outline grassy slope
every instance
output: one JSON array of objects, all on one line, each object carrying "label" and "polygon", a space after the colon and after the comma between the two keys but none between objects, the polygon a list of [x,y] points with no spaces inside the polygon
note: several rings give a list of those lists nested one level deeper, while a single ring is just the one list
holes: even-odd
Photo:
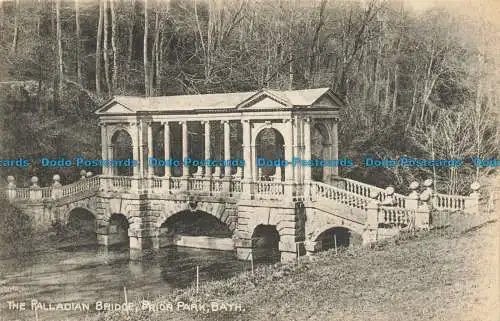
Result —
[{"label": "grassy slope", "polygon": [[[240,303],[245,312],[213,312],[205,314],[192,312],[133,313],[129,316],[116,314],[107,316],[106,320],[298,320],[450,320],[499,320],[498,297],[499,271],[498,221],[464,233],[454,232],[444,236],[432,231],[415,239],[386,245],[372,250],[357,250],[341,253],[336,257],[333,252],[323,253],[316,258],[314,263],[304,262],[298,266],[282,266],[257,272],[255,278],[245,275],[226,281],[204,284],[198,298],[200,302],[221,301],[227,303]],[[192,290],[169,300],[196,300]]]}]

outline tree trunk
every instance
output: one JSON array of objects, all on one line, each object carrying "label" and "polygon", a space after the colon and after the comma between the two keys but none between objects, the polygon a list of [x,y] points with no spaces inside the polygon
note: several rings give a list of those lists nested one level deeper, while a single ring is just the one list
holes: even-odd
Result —
[{"label": "tree trunk", "polygon": [[385,89],[385,93],[384,98],[385,98],[383,110],[382,114],[385,115],[387,115],[389,111],[390,101],[389,97],[390,93],[390,70],[387,70],[386,83]]},{"label": "tree trunk", "polygon": [[110,75],[109,70],[109,62],[108,41],[109,43],[108,34],[109,25],[108,16],[108,0],[104,0],[103,5],[103,19],[104,25],[103,30],[104,34],[103,45],[103,51],[105,79],[107,87],[108,94],[111,95],[113,90],[112,88]]},{"label": "tree trunk", "polygon": [[81,32],[80,23],[79,4],[78,0],[75,0],[75,13],[76,35],[76,52],[77,74],[77,83],[82,86],[82,76],[80,56],[80,38]]},{"label": "tree trunk", "polygon": [[150,96],[150,92],[149,91],[150,87],[149,80],[149,76],[148,55],[148,1],[146,0],[144,2],[144,27],[143,48],[143,55],[144,73],[144,77],[145,93],[146,97]]},{"label": "tree trunk", "polygon": [[117,59],[118,53],[118,49],[116,41],[117,35],[117,24],[116,11],[114,3],[114,0],[110,1],[111,16],[112,22],[111,20],[112,28],[111,41],[113,52],[113,59],[112,82],[112,87],[113,91],[116,90],[117,85],[118,69],[118,64]]},{"label": "tree trunk", "polygon": [[4,31],[5,25],[5,15],[3,6],[3,2],[0,2],[0,41],[3,41],[5,30]]},{"label": "tree trunk", "polygon": [[[154,42],[152,50],[152,61],[153,65],[150,69],[150,93],[152,94],[154,89],[157,88],[158,80],[159,72],[158,74],[159,66],[159,49],[160,27],[160,19],[158,9],[156,6],[155,13],[155,25]],[[156,85],[155,87],[152,80],[156,79]]]},{"label": "tree trunk", "polygon": [[128,43],[127,60],[127,64],[126,68],[127,76],[125,77],[129,78],[130,76],[131,66],[133,53],[134,43],[134,33],[135,11],[135,0],[131,1],[132,12],[132,16],[129,22],[128,31]]},{"label": "tree trunk", "polygon": [[157,81],[156,85],[157,87],[157,91],[160,92],[161,90],[162,74],[161,70],[161,66],[163,66],[163,62],[164,50],[165,44],[164,46],[165,37],[163,33],[160,36],[159,54],[157,64]]},{"label": "tree trunk", "polygon": [[19,0],[16,0],[15,5],[14,27],[13,41],[12,46],[12,53],[14,53],[15,54],[17,50],[18,34],[19,25],[18,21],[19,11]]},{"label": "tree trunk", "polygon": [[[392,105],[392,114],[394,115],[396,114],[397,102],[398,93],[399,79],[399,68],[398,64],[395,65],[394,76],[394,87]],[[394,120],[394,118],[391,119]]]},{"label": "tree trunk", "polygon": [[102,28],[103,14],[103,6],[102,1],[104,0],[99,0],[99,16],[97,33],[96,54],[96,69],[95,73],[96,77],[96,93],[99,97],[101,94],[101,84],[100,80],[101,68],[101,50],[102,32],[103,26]]},{"label": "tree trunk", "polygon": [[61,0],[56,0],[56,22],[57,38],[58,60],[58,85],[59,97],[60,95],[62,90],[63,78],[63,60],[62,39],[62,32],[61,25],[60,10]]}]

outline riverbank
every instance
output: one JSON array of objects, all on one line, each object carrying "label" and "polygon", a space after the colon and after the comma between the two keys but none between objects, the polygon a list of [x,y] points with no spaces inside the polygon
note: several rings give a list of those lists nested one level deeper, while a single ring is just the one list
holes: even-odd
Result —
[{"label": "riverbank", "polygon": [[[432,231],[389,242],[378,244],[375,249],[351,249],[337,254],[333,251],[321,253],[313,258],[313,262],[304,260],[297,265],[277,265],[270,267],[259,267],[253,276],[248,272],[224,281],[212,282],[201,282],[200,291],[196,294],[194,288],[179,290],[166,297],[155,299],[156,308],[164,310],[154,312],[146,310],[107,313],[92,317],[92,320],[210,320],[214,321],[229,320],[380,320],[476,320],[480,321],[497,320],[499,314],[498,303],[498,269],[499,255],[498,232],[499,224],[497,219],[465,230],[451,230],[445,233],[441,230]],[[137,307],[142,302],[133,302]]]}]

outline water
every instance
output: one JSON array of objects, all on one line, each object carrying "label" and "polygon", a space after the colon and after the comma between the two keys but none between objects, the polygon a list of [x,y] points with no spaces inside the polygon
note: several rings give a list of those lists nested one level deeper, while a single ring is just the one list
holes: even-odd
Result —
[{"label": "water", "polygon": [[[128,248],[122,247],[106,250],[91,244],[91,246],[66,246],[32,255],[29,261],[22,263],[13,259],[0,259],[0,321],[10,320],[85,320],[85,314],[96,314],[96,302],[101,301],[123,304],[125,286],[129,302],[145,299],[150,299],[171,294],[176,289],[193,286],[196,278],[196,266],[199,266],[201,286],[205,281],[225,279],[249,268],[249,263],[236,260],[233,252],[228,252],[182,248],[165,248],[155,255],[154,259],[149,261],[130,261]],[[36,310],[31,307],[32,299],[51,304],[64,303],[89,304],[91,312],[77,311],[52,311]],[[25,302],[26,311],[19,311],[9,306],[8,301]]]}]

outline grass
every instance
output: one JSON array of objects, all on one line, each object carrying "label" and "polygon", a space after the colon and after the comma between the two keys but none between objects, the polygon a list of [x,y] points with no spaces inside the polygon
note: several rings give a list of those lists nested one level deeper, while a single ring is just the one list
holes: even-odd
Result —
[{"label": "grass", "polygon": [[[258,268],[253,276],[247,272],[229,280],[203,283],[198,295],[194,289],[181,290],[165,298],[158,298],[156,302],[165,301],[173,302],[174,312],[152,312],[146,311],[116,312],[98,315],[97,320],[205,320],[209,321],[236,320],[400,320],[404,321],[423,320],[498,321],[500,316],[498,307],[499,261],[498,232],[499,224],[495,219],[473,226],[469,223],[428,232],[406,235],[397,239],[380,243],[372,249],[348,249],[335,255],[334,251],[322,252],[310,260],[305,257],[299,264],[281,264]],[[200,312],[176,310],[177,302],[208,304],[213,301],[241,305],[242,311],[219,311],[206,313]]]}]

